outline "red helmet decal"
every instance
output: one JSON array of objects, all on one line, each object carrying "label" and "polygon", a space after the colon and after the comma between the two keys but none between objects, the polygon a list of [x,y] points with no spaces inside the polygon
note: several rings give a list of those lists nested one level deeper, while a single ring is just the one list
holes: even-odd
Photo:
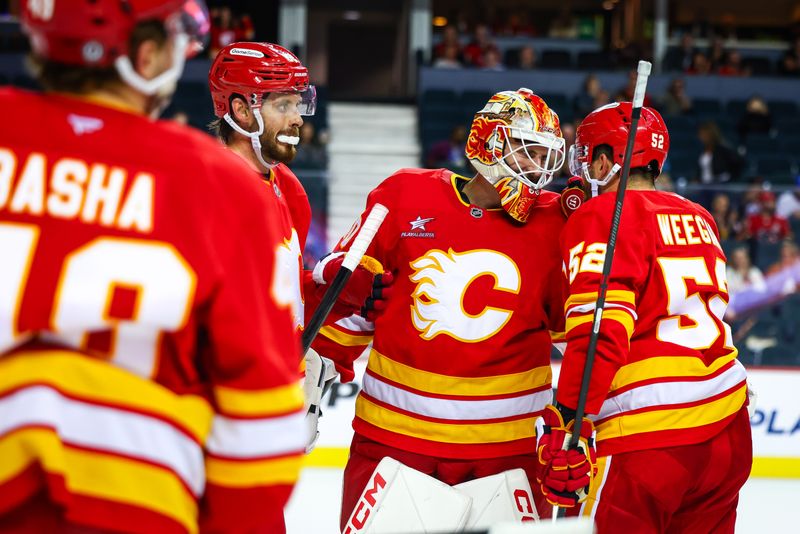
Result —
[{"label": "red helmet decal", "polygon": [[503,126],[508,123],[500,119],[487,117],[479,113],[473,120],[465,148],[466,155],[470,159],[474,158],[487,165],[495,164],[495,157],[502,157],[502,153],[496,154],[497,151],[495,147],[489,146],[489,141],[495,132],[498,126]]}]

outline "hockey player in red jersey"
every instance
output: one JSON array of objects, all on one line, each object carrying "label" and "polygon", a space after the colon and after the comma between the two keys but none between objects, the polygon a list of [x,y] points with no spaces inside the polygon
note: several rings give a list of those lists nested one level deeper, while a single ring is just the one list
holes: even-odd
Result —
[{"label": "hockey player in red jersey", "polygon": [[[661,116],[654,109],[642,108],[631,159],[631,168],[592,371],[582,432],[586,455],[577,450],[561,451],[565,433],[574,419],[617,190],[631,119],[631,103],[625,102],[602,107],[589,114],[578,128],[575,147],[570,157],[571,169],[599,191],[569,218],[562,235],[561,251],[569,293],[565,306],[567,346],[558,385],[556,406],[547,406],[543,420],[545,427],[538,446],[543,490],[553,504],[572,507],[571,513],[593,517],[600,532],[733,533],[739,491],[750,471],[752,450],[747,404],[746,374],[731,340],[731,329],[723,320],[728,298],[725,263],[714,220],[704,208],[673,193],[657,191],[654,184],[667,155],[670,137]],[[596,428],[596,458],[591,432]]]},{"label": "hockey player in red jersey", "polygon": [[0,94],[6,122],[15,126],[0,130],[0,466],[0,532],[33,532],[274,532],[299,471],[305,439],[301,392],[295,380],[298,351],[290,315],[275,298],[276,249],[283,243],[278,221],[246,164],[205,135],[153,116],[165,104],[182,70],[184,58],[196,51],[209,22],[202,0],[59,1],[22,3],[22,26],[30,36],[37,77],[47,91],[40,93],[3,87]]},{"label": "hockey player in red jersey", "polygon": [[353,317],[322,328],[325,353],[335,354],[342,377],[352,378],[352,362],[371,341],[372,348],[362,390],[356,403],[355,432],[345,473],[341,521],[343,528],[376,465],[386,455],[451,485],[522,467],[533,481],[535,461],[534,421],[551,399],[550,357],[553,335],[559,341],[562,329],[562,301],[557,236],[564,222],[558,195],[542,189],[565,160],[564,144],[557,115],[529,89],[496,93],[474,119],[465,151],[478,173],[470,179],[443,169],[402,169],[371,191],[364,214],[337,246],[345,250],[375,203],[384,204],[390,211],[367,252],[395,274],[395,289],[384,313],[373,323]]},{"label": "hockey player in red jersey", "polygon": [[[276,44],[255,42],[237,42],[224,47],[216,56],[209,73],[209,84],[217,119],[213,126],[216,135],[263,177],[262,188],[281,218],[280,230],[284,241],[278,257],[282,267],[279,300],[291,309],[298,333],[302,331],[306,318],[310,318],[325,291],[327,283],[332,281],[343,259],[341,254],[329,256],[315,278],[310,271],[304,271],[302,256],[311,220],[311,210],[306,192],[298,179],[287,165],[295,157],[302,117],[314,115],[316,107],[316,90],[309,82],[308,69],[288,50]],[[384,299],[388,298],[391,275],[382,276],[382,266],[366,258],[356,270],[338,300],[331,319],[361,313],[366,316],[382,309]],[[330,382],[335,376],[332,364],[311,349],[305,356],[305,366],[313,372],[308,375],[311,383],[305,385],[306,397],[315,396],[318,375],[325,375]],[[318,414],[309,414],[309,450],[313,448],[317,435]]]}]

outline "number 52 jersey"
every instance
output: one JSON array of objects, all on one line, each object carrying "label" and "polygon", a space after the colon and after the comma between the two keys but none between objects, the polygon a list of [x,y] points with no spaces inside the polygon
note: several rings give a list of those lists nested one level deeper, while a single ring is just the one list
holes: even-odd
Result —
[{"label": "number 52 jersey", "polygon": [[355,431],[373,440],[407,451],[438,457],[474,459],[524,454],[534,450],[534,421],[551,397],[551,334],[558,342],[563,328],[561,262],[558,253],[558,236],[564,221],[556,194],[543,191],[527,225],[516,224],[502,209],[485,210],[463,201],[459,188],[469,180],[445,170],[403,169],[386,180],[369,194],[365,213],[338,246],[346,250],[374,204],[383,203],[390,211],[367,252],[395,274],[395,289],[384,314],[373,325],[354,317],[323,328],[317,345],[320,352],[336,360],[344,378],[353,376],[348,368],[369,342],[373,343],[361,392],[356,403]]},{"label": "number 52 jersey", "polygon": [[[635,450],[700,443],[722,431],[744,404],[746,395],[746,372],[737,359],[730,328],[723,319],[728,300],[724,255],[719,244],[716,227],[707,210],[671,192],[627,190],[613,261],[586,406],[596,424],[598,455],[608,455]],[[562,236],[562,255],[570,293],[565,306],[567,346],[558,385],[558,402],[575,409],[586,355],[616,195],[606,192],[589,201],[570,217]]]}]

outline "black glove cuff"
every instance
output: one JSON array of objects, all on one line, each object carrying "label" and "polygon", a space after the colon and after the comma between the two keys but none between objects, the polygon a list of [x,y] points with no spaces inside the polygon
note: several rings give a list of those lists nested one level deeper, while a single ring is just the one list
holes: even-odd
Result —
[{"label": "black glove cuff", "polygon": [[576,416],[576,411],[561,404],[557,402],[555,406],[561,415],[565,425],[569,423],[570,421],[574,421]]}]

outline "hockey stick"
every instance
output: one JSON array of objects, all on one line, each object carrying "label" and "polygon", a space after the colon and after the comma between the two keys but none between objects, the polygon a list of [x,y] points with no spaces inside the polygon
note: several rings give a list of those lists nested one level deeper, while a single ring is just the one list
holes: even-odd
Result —
[{"label": "hockey stick", "polygon": [[[579,440],[588,394],[589,385],[598,342],[600,326],[605,303],[610,275],[621,217],[626,189],[630,171],[631,159],[639,120],[646,90],[647,81],[651,70],[651,63],[646,61],[639,61],[637,71],[637,78],[632,105],[631,118],[631,124],[628,135],[623,163],[622,173],[618,185],[615,207],[611,224],[610,233],[606,251],[590,337],[577,405],[572,435],[568,447],[577,447]],[[559,517],[566,517],[566,508],[559,508]]]},{"label": "hockey stick", "polygon": [[302,354],[306,353],[323,325],[336,301],[362,258],[388,213],[388,209],[381,204],[375,204],[366,219],[361,229],[347,252],[339,270],[323,296],[319,305],[312,316],[302,335]]}]

